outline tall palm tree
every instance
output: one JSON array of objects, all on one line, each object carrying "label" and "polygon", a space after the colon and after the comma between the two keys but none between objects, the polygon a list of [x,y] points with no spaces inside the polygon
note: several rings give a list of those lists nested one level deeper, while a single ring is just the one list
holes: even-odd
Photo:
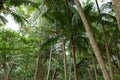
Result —
[{"label": "tall palm tree", "polygon": [[101,53],[97,45],[93,36],[93,34],[91,30],[90,29],[89,23],[88,22],[83,11],[80,3],[79,0],[74,0],[75,3],[78,9],[78,11],[80,15],[82,20],[87,33],[88,37],[90,41],[90,43],[92,47],[94,52],[99,64],[100,64],[101,69],[105,80],[110,80],[110,78],[105,66],[104,62],[102,58]]},{"label": "tall palm tree", "polygon": [[[108,62],[110,70],[110,76],[111,80],[114,80],[113,73],[112,65],[111,60],[109,49],[108,45],[108,41],[106,33],[105,26],[102,22],[101,24],[103,29],[104,39],[105,43],[106,55],[107,53]],[[101,13],[98,2],[99,1],[95,0],[99,14],[101,14]]]}]

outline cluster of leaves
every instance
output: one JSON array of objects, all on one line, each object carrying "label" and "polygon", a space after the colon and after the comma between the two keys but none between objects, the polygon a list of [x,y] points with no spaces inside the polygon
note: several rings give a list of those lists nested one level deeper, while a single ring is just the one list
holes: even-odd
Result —
[{"label": "cluster of leaves", "polygon": [[[32,72],[30,71],[33,71],[34,66],[32,65],[34,62],[36,53],[38,53],[37,46],[39,44],[36,44],[40,41],[36,38],[37,39],[21,36],[20,34],[10,30],[1,29],[3,30],[0,30],[0,58],[1,56],[0,62],[0,66],[1,70],[2,70],[4,71],[0,71],[1,72],[0,74],[2,77],[5,73],[6,76],[6,74],[5,70],[9,71],[9,68],[10,70],[12,64],[14,64],[12,68],[12,73],[14,74],[10,76],[12,76],[11,79],[13,78],[14,80],[16,75],[17,76],[24,74],[26,74],[22,76],[28,75],[29,76],[33,75],[31,74]],[[28,72],[24,72],[26,71],[26,69],[22,69],[28,66],[25,66],[29,64],[31,64],[31,70],[28,70]],[[30,68],[30,65],[29,66]]]}]

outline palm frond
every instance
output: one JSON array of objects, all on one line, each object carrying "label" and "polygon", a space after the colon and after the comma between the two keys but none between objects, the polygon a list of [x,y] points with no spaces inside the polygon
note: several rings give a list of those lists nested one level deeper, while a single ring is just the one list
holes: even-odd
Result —
[{"label": "palm frond", "polygon": [[72,5],[70,3],[69,7],[71,12],[74,13],[78,13],[77,9]]},{"label": "palm frond", "polygon": [[80,19],[80,17],[78,13],[75,13],[72,17],[72,27],[73,27],[77,24],[79,23]]},{"label": "palm frond", "polygon": [[[89,2],[87,6],[86,4],[83,8],[84,14],[85,12],[86,18],[87,16],[92,15],[93,15],[97,14],[95,10],[94,9],[94,3],[90,2],[90,4]],[[89,14],[89,15],[88,15],[88,14]]]},{"label": "palm frond", "polygon": [[45,13],[41,15],[43,16],[42,17],[46,18],[48,21],[53,22],[54,22],[54,19],[47,14]]},{"label": "palm frond", "polygon": [[112,10],[113,12],[112,2],[108,2],[104,4],[100,7],[101,11],[103,11],[103,12],[107,10]]},{"label": "palm frond", "polygon": [[13,17],[16,22],[21,23],[23,24],[25,20],[28,24],[29,21],[27,19],[20,15],[16,13],[9,9],[6,10],[10,12],[10,13]]},{"label": "palm frond", "polygon": [[39,9],[38,5],[32,1],[28,0],[7,0],[6,4],[7,2],[7,5],[10,5],[19,6],[23,4],[26,5],[30,5],[37,8],[38,9]]},{"label": "palm frond", "polygon": [[0,15],[0,19],[2,23],[0,24],[4,23],[2,24],[6,24],[7,20],[8,21],[5,17]]},{"label": "palm frond", "polygon": [[115,17],[116,16],[114,16],[110,14],[105,13],[101,13],[100,15],[101,17],[106,19],[109,20],[111,19],[116,22],[117,21]]},{"label": "palm frond", "polygon": [[58,36],[53,36],[55,37],[51,37],[44,41],[41,46],[40,50],[45,50],[51,46],[51,45],[56,43],[59,38]]},{"label": "palm frond", "polygon": [[70,31],[71,24],[69,19],[66,15],[66,14],[65,10],[62,11],[58,11],[55,9],[50,10],[52,9],[48,9],[47,12],[45,12],[42,16],[46,18],[48,20],[53,24],[57,22],[57,23],[56,27],[60,29],[62,32],[62,34],[68,34],[65,32],[70,32],[69,29]]},{"label": "palm frond", "polygon": [[103,20],[102,22],[103,24],[111,27],[115,27],[119,25],[118,24],[114,22],[111,22]]},{"label": "palm frond", "polygon": [[41,4],[44,5],[48,6],[46,7],[49,8],[53,8],[51,7],[55,8],[58,8],[63,7],[64,3],[64,0],[41,0]]}]

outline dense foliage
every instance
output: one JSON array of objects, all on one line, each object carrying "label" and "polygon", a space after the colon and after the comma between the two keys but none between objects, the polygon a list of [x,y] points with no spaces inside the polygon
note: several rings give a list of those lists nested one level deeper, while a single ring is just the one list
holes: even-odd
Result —
[{"label": "dense foliage", "polygon": [[[73,1],[71,0],[60,0],[5,0],[1,0],[0,3],[0,80],[75,80],[76,75],[79,80],[103,80],[103,76],[101,70],[93,51],[89,42],[88,37],[81,19]],[[117,22],[115,17],[115,13],[112,6],[111,2],[104,3],[100,8],[101,13],[98,12],[95,3],[90,0],[81,1],[84,12],[94,34],[94,37],[100,49],[107,71],[110,72],[109,60],[111,61],[114,78],[114,80],[120,80],[120,43],[120,34],[118,28]],[[5,25],[7,21],[6,15],[10,15],[15,19],[13,20],[21,26],[18,32],[10,29],[5,29]],[[108,46],[110,58],[106,54],[105,39],[107,39]]]}]

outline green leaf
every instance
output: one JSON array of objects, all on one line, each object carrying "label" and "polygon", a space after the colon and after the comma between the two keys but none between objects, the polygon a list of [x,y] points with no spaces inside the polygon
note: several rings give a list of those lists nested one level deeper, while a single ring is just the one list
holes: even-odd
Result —
[{"label": "green leaf", "polygon": [[77,24],[78,24],[79,21],[80,23],[80,17],[78,13],[75,13],[72,18],[72,27],[73,27]]}]

